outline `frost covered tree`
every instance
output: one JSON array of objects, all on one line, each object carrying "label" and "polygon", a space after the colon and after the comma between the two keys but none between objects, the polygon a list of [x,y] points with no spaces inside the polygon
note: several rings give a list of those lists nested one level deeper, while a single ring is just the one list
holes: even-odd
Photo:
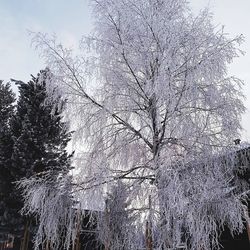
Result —
[{"label": "frost covered tree", "polygon": [[[68,143],[71,138],[71,132],[68,132],[68,128],[67,123],[63,121],[62,113],[66,103],[59,97],[50,101],[47,99],[48,95],[46,83],[51,79],[51,72],[47,69],[40,71],[37,77],[32,76],[32,80],[27,83],[19,81],[15,81],[18,86],[20,95],[17,104],[17,109],[15,115],[11,120],[11,126],[13,141],[13,148],[11,158],[11,172],[15,182],[19,182],[22,178],[24,183],[26,178],[31,178],[32,184],[29,189],[32,193],[32,187],[36,187],[39,182],[43,187],[43,192],[37,194],[32,200],[33,204],[40,205],[43,203],[43,196],[47,196],[51,200],[56,201],[58,206],[65,206],[64,203],[73,203],[70,194],[70,186],[69,188],[70,178],[69,171],[72,169],[71,164],[71,156],[66,149]],[[14,198],[17,211],[24,207],[24,217],[26,225],[24,231],[24,235],[28,235],[27,233],[31,227],[33,216],[25,216],[25,204],[20,193],[16,191]],[[39,237],[44,228],[39,226],[35,236]],[[26,249],[28,242],[24,236],[24,243],[23,249]],[[51,212],[60,207],[49,207]],[[60,226],[58,222],[58,228],[51,228],[51,230],[58,230]],[[52,220],[52,217],[47,217],[46,220]],[[62,187],[64,187],[64,192],[60,192]],[[56,199],[56,197],[60,197],[60,200]],[[57,242],[52,243],[57,245]]]},{"label": "frost covered tree", "polygon": [[[218,233],[224,226],[228,226],[233,234],[243,229],[244,213],[244,206],[242,202],[248,189],[246,185],[238,186],[235,176],[239,166],[235,153],[234,139],[239,138],[241,129],[240,120],[244,110],[241,80],[228,74],[228,65],[243,52],[238,48],[243,39],[241,35],[231,39],[222,29],[213,26],[211,13],[206,9],[194,17],[186,0],[91,0],[96,22],[93,36],[82,39],[81,46],[84,54],[75,56],[71,50],[65,48],[54,39],[41,34],[35,35],[34,40],[55,76],[51,88],[57,87],[58,93],[68,99],[68,115],[74,118],[72,125],[76,131],[76,145],[84,151],[80,166],[82,170],[76,179],[74,192],[84,208],[105,210],[105,195],[119,180],[130,187],[130,204],[128,210],[131,216],[136,215],[136,220],[128,223],[127,227],[144,229],[147,220],[150,227],[154,247],[160,249],[176,248],[184,244],[187,249],[218,249]],[[136,237],[127,234],[139,249],[146,246],[142,230]],[[149,195],[151,201],[149,207],[148,200]]]},{"label": "frost covered tree", "polygon": [[12,117],[14,109],[14,104],[15,98],[14,94],[11,89],[9,83],[5,84],[1,80],[0,83],[0,168],[2,173],[1,178],[1,196],[9,192],[7,192],[8,188],[4,187],[7,183],[9,177],[3,175],[8,173],[9,171],[9,163],[11,156],[11,148],[12,143],[9,125],[10,118]]},{"label": "frost covered tree", "polygon": [[62,113],[65,107],[65,102],[59,97],[50,102],[47,99],[48,96],[46,82],[48,82],[51,76],[50,69],[40,71],[37,77],[32,76],[32,80],[27,83],[19,81],[15,81],[18,86],[20,94],[17,104],[17,110],[15,116],[11,121],[11,126],[14,139],[14,145],[12,157],[13,165],[13,173],[16,173],[18,176],[27,177],[48,171],[64,171],[68,172],[70,169],[70,155],[66,152],[66,147],[71,137],[71,133],[67,129],[67,123],[63,121]]},{"label": "frost covered tree", "polygon": [[9,83],[5,84],[0,80],[0,174],[0,227],[6,228],[6,231],[10,226],[10,224],[14,225],[10,222],[12,215],[12,205],[11,207],[12,199],[12,188],[11,183],[13,179],[10,173],[11,165],[12,143],[11,133],[9,123],[12,116],[14,112],[14,106],[15,96],[13,92],[10,87]]}]

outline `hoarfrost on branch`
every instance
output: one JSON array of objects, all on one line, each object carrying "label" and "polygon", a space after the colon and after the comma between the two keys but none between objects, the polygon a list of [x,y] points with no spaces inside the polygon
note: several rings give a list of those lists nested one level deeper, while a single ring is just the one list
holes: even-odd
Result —
[{"label": "hoarfrost on branch", "polygon": [[[107,210],[105,202],[114,188],[124,186],[124,192],[114,192],[120,195],[128,195],[123,200],[129,200],[129,206],[119,205],[128,218],[126,228],[130,232],[122,242],[131,246],[143,247],[145,243],[141,240],[147,221],[151,224],[154,246],[160,249],[175,248],[184,241],[189,249],[216,249],[218,245],[218,231],[227,225],[233,233],[243,230],[244,216],[243,195],[249,188],[239,182],[235,176],[239,166],[233,143],[234,139],[239,138],[241,116],[244,111],[242,88],[242,81],[236,77],[228,75],[227,66],[236,57],[243,53],[238,48],[243,39],[241,35],[232,39],[221,29],[213,27],[211,13],[206,8],[197,16],[193,16],[185,0],[115,0],[93,0],[92,3],[96,24],[93,36],[83,38],[81,42],[82,55],[73,56],[72,52],[44,34],[36,34],[33,39],[54,74],[54,80],[50,83],[52,89],[56,88],[68,101],[68,117],[73,120],[72,125],[76,131],[75,136],[76,144],[82,156],[78,159],[79,173],[75,178],[74,193],[83,208]],[[110,249],[122,249],[118,238],[109,245]],[[32,200],[28,206],[27,211],[32,210]]]}]

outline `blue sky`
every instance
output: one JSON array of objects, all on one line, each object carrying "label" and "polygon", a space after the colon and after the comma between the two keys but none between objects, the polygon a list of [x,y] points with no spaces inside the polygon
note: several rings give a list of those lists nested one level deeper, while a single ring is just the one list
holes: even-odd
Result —
[{"label": "blue sky", "polygon": [[28,31],[42,32],[50,34],[54,33],[58,36],[58,40],[62,41],[67,46],[73,47],[77,46],[78,42],[82,35],[89,33],[91,29],[91,12],[87,3],[87,0],[72,0],[70,1],[62,0],[0,0],[0,54],[1,58],[0,69],[0,78],[7,81],[11,78],[21,79],[26,81],[30,78],[30,74],[36,74],[39,70],[45,66],[39,56],[38,52],[31,47],[31,38],[28,34]]},{"label": "blue sky", "polygon": [[[38,71],[46,66],[35,49],[31,47],[31,39],[27,31],[41,32],[51,34],[56,34],[58,38],[65,46],[72,47],[77,47],[79,39],[90,32],[92,28],[91,11],[88,4],[88,0],[0,0],[0,79],[7,81],[11,78],[27,81],[30,79],[30,74],[36,75]],[[250,140],[250,42],[250,31],[249,27],[250,21],[250,17],[249,13],[250,7],[250,0],[190,0],[191,5],[196,12],[209,4],[210,8],[214,14],[214,20],[215,24],[225,25],[225,30],[233,36],[240,34],[244,34],[245,38],[245,42],[241,48],[247,53],[244,57],[238,58],[235,61],[230,67],[230,73],[244,80],[245,82],[244,92],[247,98],[245,104],[248,110],[243,117],[243,126],[245,130],[242,138]]]}]

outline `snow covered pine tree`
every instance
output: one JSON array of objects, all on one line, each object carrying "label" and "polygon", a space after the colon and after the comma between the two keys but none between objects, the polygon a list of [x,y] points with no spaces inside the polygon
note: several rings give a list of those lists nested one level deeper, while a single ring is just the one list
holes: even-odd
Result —
[{"label": "snow covered pine tree", "polygon": [[[34,40],[55,76],[51,83],[68,101],[68,115],[74,118],[72,125],[76,131],[75,136],[84,151],[82,162],[79,166],[82,170],[76,179],[74,192],[84,208],[105,210],[106,193],[111,191],[118,181],[124,182],[129,188],[129,207],[125,209],[134,220],[127,220],[126,230],[130,229],[126,242],[133,243],[134,249],[144,249],[147,241],[148,248],[163,249],[177,249],[181,246],[187,249],[219,249],[218,233],[225,225],[234,233],[243,230],[244,212],[243,202],[249,186],[238,187],[234,179],[239,166],[234,158],[234,139],[239,138],[241,129],[240,120],[244,110],[241,79],[228,75],[227,67],[241,52],[238,47],[243,40],[242,36],[231,38],[221,29],[216,28],[212,23],[212,16],[207,8],[194,17],[186,0],[92,0],[96,23],[95,35],[82,39],[83,55],[75,57],[72,51],[46,36],[39,33],[34,36]],[[123,249],[118,241],[113,241],[113,249]],[[32,212],[32,202],[26,196],[30,210]],[[149,239],[145,240],[145,231],[146,223]],[[222,155],[228,155],[227,161]],[[46,214],[40,214],[43,220]]]},{"label": "snow covered pine tree", "polygon": [[14,106],[15,96],[10,87],[9,83],[5,84],[0,80],[0,174],[0,232],[13,233],[15,227],[18,223],[12,220],[13,218],[12,195],[13,190],[11,183],[13,179],[10,173],[11,166],[12,142],[10,128],[9,123],[14,111]]},{"label": "snow covered pine tree", "polygon": [[[48,99],[48,94],[46,88],[46,83],[50,80],[51,72],[47,69],[40,72],[37,77],[32,77],[32,80],[27,83],[19,81],[15,81],[19,88],[20,95],[17,104],[17,110],[15,116],[11,121],[11,125],[14,143],[12,157],[12,173],[16,181],[20,181],[23,177],[23,184],[27,178],[29,178],[30,192],[39,184],[39,196],[36,192],[37,197],[32,197],[32,201],[36,206],[36,211],[40,207],[45,209],[43,196],[56,200],[58,194],[61,199],[56,201],[58,207],[49,207],[50,211],[53,213],[55,208],[57,210],[63,209],[66,203],[69,207],[68,203],[72,206],[73,202],[69,193],[70,189],[68,183],[71,183],[69,172],[71,169],[71,157],[66,150],[67,144],[71,138],[71,134],[67,129],[67,124],[62,121],[62,112],[66,103],[59,97],[50,101]],[[23,242],[22,249],[27,249],[29,240],[27,236],[30,229],[33,216],[26,216],[26,223]],[[24,216],[26,203],[25,205],[19,192],[16,192],[15,200],[24,206]],[[45,244],[50,245],[62,244],[62,240],[58,242],[48,238]],[[58,228],[50,228],[50,230],[57,230],[57,233],[61,232],[61,237],[63,234],[63,229],[58,221]],[[44,228],[38,227],[36,238],[42,237]],[[42,220],[55,220],[56,218],[47,217]],[[60,192],[62,188],[65,188],[63,193]],[[41,238],[42,243],[45,239]],[[65,219],[68,217],[65,214]]]}]

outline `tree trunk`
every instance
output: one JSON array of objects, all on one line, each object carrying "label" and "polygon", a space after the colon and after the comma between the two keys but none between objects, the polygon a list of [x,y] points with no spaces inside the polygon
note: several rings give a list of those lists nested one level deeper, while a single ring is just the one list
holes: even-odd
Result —
[{"label": "tree trunk", "polygon": [[29,247],[30,233],[31,220],[29,218],[27,232],[26,236],[26,240],[25,249],[23,250],[28,250]]},{"label": "tree trunk", "polygon": [[73,246],[72,250],[80,250],[80,237],[81,221],[81,214],[80,209],[79,209],[77,217],[77,233],[75,241],[73,245]]},{"label": "tree trunk", "polygon": [[20,250],[28,250],[29,241],[30,233],[31,220],[29,219],[27,219],[24,232],[24,236],[21,242]]},{"label": "tree trunk", "polygon": [[152,226],[150,222],[148,221],[146,221],[146,250],[153,250],[153,246],[152,231]]},{"label": "tree trunk", "polygon": [[246,222],[246,227],[248,236],[249,244],[250,246],[250,221],[249,214],[247,206],[244,210],[244,214]]},{"label": "tree trunk", "polygon": [[50,241],[47,239],[46,241],[45,250],[49,250],[50,248]]},{"label": "tree trunk", "polygon": [[110,250],[110,229],[109,218],[110,220],[109,215],[109,213],[107,203],[107,199],[105,202],[105,213],[104,217],[105,215],[106,229],[107,229],[104,245],[104,249],[106,250]]},{"label": "tree trunk", "polygon": [[152,221],[151,210],[152,208],[151,195],[149,195],[149,216],[147,221],[146,222],[146,250],[153,250],[153,245],[152,228]]}]

